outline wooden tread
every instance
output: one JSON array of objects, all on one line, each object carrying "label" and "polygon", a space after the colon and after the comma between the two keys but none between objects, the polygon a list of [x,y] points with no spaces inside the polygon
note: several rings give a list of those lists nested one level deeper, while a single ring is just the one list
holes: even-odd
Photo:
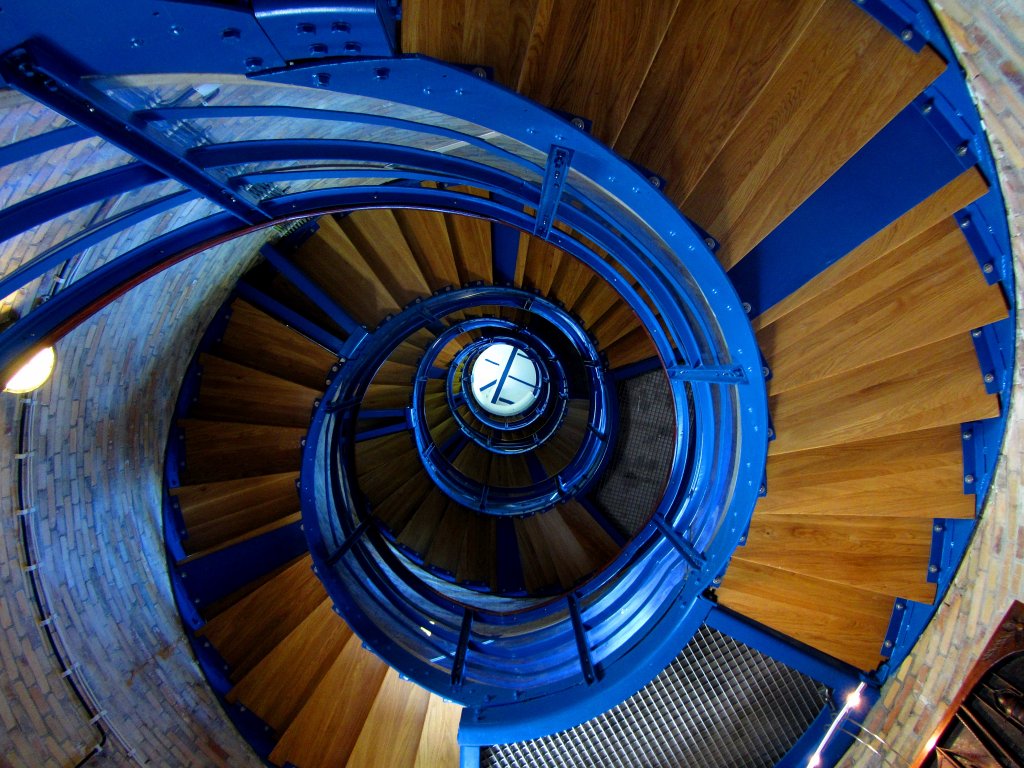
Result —
[{"label": "wooden tread", "polygon": [[199,359],[202,372],[198,399],[192,411],[195,417],[216,420],[295,427],[306,427],[309,423],[314,403],[322,392],[204,352]]},{"label": "wooden tread", "polygon": [[185,436],[186,465],[181,474],[182,484],[191,485],[216,481],[268,475],[298,470],[301,462],[301,442],[307,431],[303,428],[193,419],[189,418],[177,421]]}]

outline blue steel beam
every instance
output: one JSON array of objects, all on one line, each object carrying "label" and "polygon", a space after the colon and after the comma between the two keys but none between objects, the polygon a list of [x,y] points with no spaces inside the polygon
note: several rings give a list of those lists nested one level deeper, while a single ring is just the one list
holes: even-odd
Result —
[{"label": "blue steel beam", "polygon": [[268,244],[261,249],[261,253],[266,259],[282,276],[296,287],[343,329],[350,336],[362,331],[361,325],[354,320],[349,313],[334,300],[317,282],[312,279],[273,246]]},{"label": "blue steel beam", "polygon": [[105,239],[112,237],[127,228],[147,219],[199,198],[197,194],[190,190],[185,190],[133,208],[123,213],[97,223],[79,232],[24,264],[0,280],[0,297],[6,296],[86,249]]},{"label": "blue steel beam", "polygon": [[139,159],[164,177],[174,179],[232,213],[246,224],[267,223],[271,217],[223,181],[205,172],[180,153],[170,141],[148,130],[145,122],[113,99],[83,79],[87,73],[59,54],[45,49],[36,42],[7,54],[0,63],[0,76],[13,87]]},{"label": "blue steel beam", "polygon": [[339,354],[345,343],[332,334],[280,302],[259,290],[247,282],[242,281],[238,283],[236,290],[239,296],[263,311],[330,351]]},{"label": "blue steel beam", "polygon": [[164,181],[167,177],[158,170],[141,163],[132,163],[72,182],[34,196],[0,211],[0,243],[34,227],[67,214],[77,209],[157,182]]},{"label": "blue steel beam", "polygon": [[78,125],[71,125],[0,147],[0,166],[5,166],[91,137],[93,134]]},{"label": "blue steel beam", "polygon": [[567,179],[573,156],[573,150],[565,147],[552,146],[549,152],[541,193],[541,197],[537,211],[534,235],[543,238],[547,238],[551,230],[562,195],[562,191]]}]

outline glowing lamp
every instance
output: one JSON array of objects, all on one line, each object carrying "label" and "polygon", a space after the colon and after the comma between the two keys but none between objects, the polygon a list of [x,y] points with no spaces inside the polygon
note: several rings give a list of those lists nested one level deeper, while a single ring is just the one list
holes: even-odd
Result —
[{"label": "glowing lamp", "polygon": [[7,382],[4,391],[15,394],[23,394],[34,391],[43,385],[51,375],[56,361],[54,347],[47,346],[39,351],[14,374]]}]

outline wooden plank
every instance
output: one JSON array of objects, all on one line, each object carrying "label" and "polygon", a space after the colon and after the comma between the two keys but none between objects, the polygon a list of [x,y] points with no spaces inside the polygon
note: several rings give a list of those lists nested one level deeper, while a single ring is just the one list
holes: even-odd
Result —
[{"label": "wooden plank", "polygon": [[407,53],[422,53],[442,60],[469,65],[493,66],[496,81],[512,89],[516,86],[526,51],[537,0],[509,3],[486,0],[406,0],[402,7],[402,52]]},{"label": "wooden plank", "polygon": [[402,531],[411,518],[416,514],[421,504],[434,487],[433,483],[427,474],[422,471],[416,471],[404,482],[398,484],[393,493],[374,507],[373,514],[393,532]]},{"label": "wooden plank", "polygon": [[416,367],[391,360],[386,360],[373,376],[372,384],[380,384],[399,385],[407,387],[411,387],[416,374]]},{"label": "wooden plank", "polygon": [[183,543],[187,553],[202,551],[295,512],[299,506],[296,484],[298,472],[285,472],[258,478],[249,478],[206,483],[170,489],[170,494],[178,499],[187,534]]},{"label": "wooden plank", "polygon": [[326,599],[327,595],[312,569],[311,558],[306,554],[278,575],[212,619],[199,631],[219,653],[231,669],[230,677],[238,681],[261,660]]},{"label": "wooden plank", "polygon": [[887,253],[913,239],[976,200],[987,192],[989,186],[977,167],[972,167],[889,225],[871,237],[823,272],[813,278],[791,294],[763,312],[751,322],[756,330],[762,329],[865,268]]},{"label": "wooden plank", "polygon": [[219,540],[201,549],[185,549],[191,554],[177,560],[178,566],[198,560],[216,552],[264,535],[273,531],[302,522],[302,511],[295,511],[284,516],[273,519],[256,527],[248,528],[230,538]]},{"label": "wooden plank", "polygon": [[489,481],[491,461],[493,454],[475,443],[469,442],[452,463],[454,467],[468,477],[486,485]]},{"label": "wooden plank", "polygon": [[892,598],[900,597],[931,604],[935,597],[936,585],[927,581],[933,534],[933,522],[926,519],[856,517],[820,515],[814,517],[783,515],[763,517],[754,515],[745,546],[736,550],[735,558],[886,595]]},{"label": "wooden plank", "polygon": [[[459,287],[460,280],[454,254],[450,240],[444,214],[432,211],[423,211],[407,209],[395,209],[393,214],[431,290],[435,291],[450,287]],[[405,22],[402,29],[406,29]]]},{"label": "wooden plank", "polygon": [[361,646],[361,640],[353,634],[303,708],[271,752],[270,760],[279,766],[289,762],[301,768],[333,768],[346,764],[373,703],[375,694],[380,687],[388,669],[387,665]]},{"label": "wooden plank", "polygon": [[340,226],[371,267],[377,277],[400,306],[406,306],[418,298],[429,296],[432,290],[420,268],[416,257],[410,248],[403,232],[391,211],[387,209],[375,209],[354,212],[340,220]]},{"label": "wooden plank", "polygon": [[202,371],[198,401],[193,408],[193,415],[198,418],[259,424],[300,427],[308,426],[314,402],[323,392],[245,366],[204,353],[199,360]]},{"label": "wooden plank", "polygon": [[411,404],[411,387],[407,384],[387,384],[372,382],[365,392],[360,407],[370,409],[387,409],[406,408]]},{"label": "wooden plank", "polygon": [[397,457],[415,449],[415,442],[410,432],[400,432],[369,440],[360,441],[355,444],[355,467],[358,475],[362,475],[391,462]]},{"label": "wooden plank", "polygon": [[563,517],[559,507],[532,516],[533,524],[530,530],[536,532],[535,549],[543,548],[543,553],[537,552],[541,556],[550,559],[557,576],[557,583],[564,589],[570,589],[595,570],[599,564],[598,558],[587,550]]},{"label": "wooden plank", "polygon": [[520,560],[523,572],[523,580],[527,590],[531,592],[543,592],[559,586],[560,576],[554,562],[555,556],[550,552],[538,519],[542,515],[535,515],[527,518],[515,518],[513,522],[516,534]]},{"label": "wooden plank", "polygon": [[986,394],[973,345],[968,334],[943,341],[770,397],[769,405],[777,438],[769,446],[769,454],[779,454],[875,438],[997,416],[999,412],[998,398]]},{"label": "wooden plank", "polygon": [[471,521],[466,526],[465,538],[455,576],[459,582],[488,586],[495,589],[497,582],[496,567],[497,549],[495,518],[464,509],[467,519]]},{"label": "wooden plank", "polygon": [[753,3],[746,0],[715,0],[680,4],[614,148],[641,166],[656,171],[666,179],[666,194],[677,203],[684,199],[739,123],[756,96],[768,82],[821,5],[823,0],[770,0]]},{"label": "wooden plank", "polygon": [[567,260],[571,258],[560,249],[545,241],[532,237],[529,238],[522,281],[522,287],[537,291],[544,296],[550,296],[555,277],[563,260]]},{"label": "wooden plank", "polygon": [[[449,236],[454,252],[461,284],[476,282],[493,283],[493,272],[491,234],[490,223],[485,220],[465,215],[447,214],[446,219]],[[463,188],[450,187],[454,191],[467,191]]]},{"label": "wooden plank", "polygon": [[422,464],[414,447],[402,453],[395,455],[391,460],[365,473],[360,472],[358,480],[360,488],[371,504],[376,505],[385,502],[404,483],[414,475],[422,471]]},{"label": "wooden plank", "polygon": [[573,500],[565,503],[558,507],[559,512],[585,551],[589,553],[596,567],[601,567],[619,554],[619,548],[613,540],[582,505]]},{"label": "wooden plank", "polygon": [[217,348],[218,356],[320,391],[326,388],[325,380],[337,359],[335,355],[287,326],[239,298],[231,304],[231,319]]},{"label": "wooden plank", "polygon": [[297,470],[301,461],[301,441],[306,435],[306,428],[285,427],[190,419],[181,419],[178,424],[184,431],[186,454],[186,466],[181,472],[182,484],[191,485],[207,482],[266,475]]},{"label": "wooden plank", "polygon": [[593,134],[604,143],[613,144],[628,115],[672,19],[678,0],[660,0],[642,3],[623,3],[618,0],[541,0],[537,8],[528,48],[517,90],[547,107],[593,119]]},{"label": "wooden plank", "polygon": [[285,730],[339,655],[352,635],[352,631],[343,620],[334,613],[332,601],[327,598],[286,637],[229,692],[227,701],[244,705],[279,733]]},{"label": "wooden plank", "polygon": [[717,237],[722,246],[717,256],[726,268],[732,267],[819,187],[945,69],[945,63],[929,46],[916,54],[853,3],[842,0],[826,0],[757,97],[681,206],[683,212]]},{"label": "wooden plank", "polygon": [[948,218],[939,223],[758,332],[759,345],[773,372],[768,391],[770,395],[951,337],[1005,318],[1008,312],[1000,287],[986,283],[975,257],[954,219]]},{"label": "wooden plank", "polygon": [[419,508],[406,525],[402,528],[398,538],[398,542],[412,551],[422,556],[426,554],[448,507],[449,499],[438,489],[434,487],[425,498]]},{"label": "wooden plank", "polygon": [[609,366],[612,370],[659,356],[657,350],[645,329],[641,327],[633,331],[604,350]]},{"label": "wooden plank", "polygon": [[457,574],[460,561],[465,544],[467,528],[477,523],[476,516],[470,511],[450,499],[433,538],[425,558],[428,563],[453,577]]},{"label": "wooden plank", "polygon": [[457,738],[457,734],[462,712],[462,708],[456,704],[448,702],[436,695],[431,695],[413,768],[442,768],[459,765],[460,749]]},{"label": "wooden plank", "polygon": [[974,518],[976,497],[963,493],[962,437],[959,424],[876,439],[780,455],[770,456],[767,464],[768,495],[757,502],[756,515],[760,517],[779,514],[811,516],[826,514],[881,517],[952,518]]},{"label": "wooden plank", "polygon": [[566,253],[559,263],[557,272],[554,278],[551,289],[551,296],[566,307],[571,308],[577,305],[587,287],[596,275],[588,266],[578,259]]},{"label": "wooden plank", "polygon": [[400,311],[400,305],[378,278],[374,269],[337,223],[333,216],[322,216],[318,221],[320,228],[293,256],[295,263],[327,292],[337,304],[347,311],[355,320],[372,328],[377,326],[386,316]]},{"label": "wooden plank", "polygon": [[595,273],[591,281],[582,292],[577,302],[568,308],[580,318],[585,326],[589,328],[618,303],[622,301],[621,297],[609,283]]},{"label": "wooden plank", "polygon": [[620,300],[593,325],[591,332],[597,340],[599,348],[604,349],[637,330],[643,327],[640,319],[634,311],[624,300]]},{"label": "wooden plank", "polygon": [[881,659],[880,653],[893,608],[892,598],[876,593],[739,560],[734,558],[718,591],[719,602],[738,613],[863,670],[874,670]]},{"label": "wooden plank", "polygon": [[429,691],[411,682],[402,681],[396,669],[388,669],[347,764],[351,768],[396,768],[412,765],[415,761],[431,695]]}]

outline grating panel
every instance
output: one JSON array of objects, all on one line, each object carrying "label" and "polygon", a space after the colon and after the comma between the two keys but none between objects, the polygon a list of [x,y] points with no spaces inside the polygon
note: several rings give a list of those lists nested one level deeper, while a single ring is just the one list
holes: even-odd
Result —
[{"label": "grating panel", "polygon": [[481,765],[485,768],[626,768],[682,766],[696,768],[771,768],[787,753],[827,703],[829,692],[810,678],[713,629],[703,626],[681,653],[655,680],[621,705],[571,730],[533,741],[485,748]]},{"label": "grating panel", "polygon": [[593,499],[598,508],[627,536],[635,535],[643,526],[659,503],[672,464],[675,436],[675,415],[668,381],[663,371],[658,370],[618,383],[617,392],[619,407],[619,430],[609,468],[599,485]]}]

